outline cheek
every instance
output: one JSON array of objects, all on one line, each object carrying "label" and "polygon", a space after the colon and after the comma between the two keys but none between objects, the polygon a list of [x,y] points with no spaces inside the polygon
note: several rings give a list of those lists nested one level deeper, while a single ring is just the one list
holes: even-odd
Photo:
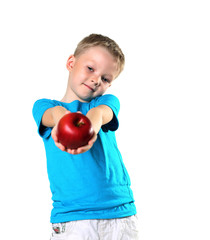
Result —
[{"label": "cheek", "polygon": [[109,88],[109,85],[105,86],[101,86],[100,91],[99,89],[101,95],[102,94]]},{"label": "cheek", "polygon": [[77,83],[78,82],[82,81],[85,77],[86,75],[84,71],[78,70],[78,72],[77,69],[75,69],[76,71],[72,72],[73,73],[72,76],[74,80],[75,78]]}]

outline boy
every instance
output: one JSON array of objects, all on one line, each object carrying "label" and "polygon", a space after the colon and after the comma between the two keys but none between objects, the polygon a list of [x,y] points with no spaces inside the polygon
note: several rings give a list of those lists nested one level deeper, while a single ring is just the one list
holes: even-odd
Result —
[{"label": "boy", "polygon": [[[116,240],[119,239],[137,239],[138,231],[136,225],[137,221],[136,212],[132,191],[130,188],[130,179],[123,163],[121,155],[118,149],[114,133],[118,127],[119,100],[111,94],[104,94],[108,88],[121,72],[124,66],[124,56],[118,45],[111,38],[96,34],[91,34],[79,43],[73,55],[70,56],[66,64],[69,74],[67,89],[65,94],[61,101],[42,99],[35,102],[33,109],[33,115],[38,127],[38,131],[44,142],[47,159],[47,167],[50,186],[52,192],[53,208],[51,215],[51,221],[53,229],[51,240],[60,239],[66,240],[89,239],[93,240],[100,239]],[[68,111],[73,112],[80,111],[90,119],[95,133],[87,145],[76,149],[67,149],[60,143],[56,136],[57,123]]]}]

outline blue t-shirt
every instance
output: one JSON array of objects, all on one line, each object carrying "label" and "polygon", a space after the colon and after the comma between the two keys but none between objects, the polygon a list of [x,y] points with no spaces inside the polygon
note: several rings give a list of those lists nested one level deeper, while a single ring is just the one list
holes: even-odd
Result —
[{"label": "blue t-shirt", "polygon": [[[70,103],[66,103],[54,100],[46,99],[41,99],[35,102],[33,109],[33,115],[38,127],[38,131],[44,142],[47,160],[47,168],[51,191],[52,192],[53,208],[51,214],[51,222],[56,223],[76,220],[93,219],[104,219],[117,218],[129,216],[136,214],[136,210],[132,191],[130,187],[130,179],[125,167],[119,150],[117,146],[115,135],[115,131],[118,127],[118,120],[117,116],[119,111],[120,104],[118,99],[110,93],[102,96],[98,97],[87,103],[76,100]],[[62,106],[72,112],[81,111],[85,116],[91,108],[101,105],[107,105],[113,110],[114,116],[112,120],[107,124],[102,126],[98,134],[98,138],[90,150],[82,154],[74,155],[62,151],[56,147],[51,135],[51,128],[45,127],[40,123],[44,112],[48,109],[55,106]]]}]

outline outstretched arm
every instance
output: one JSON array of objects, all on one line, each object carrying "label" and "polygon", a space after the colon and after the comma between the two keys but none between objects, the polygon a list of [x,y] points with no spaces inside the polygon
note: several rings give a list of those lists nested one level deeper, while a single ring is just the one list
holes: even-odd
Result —
[{"label": "outstretched arm", "polygon": [[61,106],[57,106],[50,108],[45,111],[42,117],[42,124],[47,127],[54,127],[63,116],[68,112],[70,112],[67,109]]},{"label": "outstretched arm", "polygon": [[88,142],[88,145],[81,147],[77,149],[67,149],[66,151],[69,153],[74,154],[78,154],[83,153],[89,150],[93,145],[97,138],[97,135],[102,125],[106,124],[112,120],[113,116],[113,112],[110,107],[109,107],[105,105],[100,105],[96,107],[89,110],[87,114],[86,115],[90,120],[92,124],[92,126],[94,130],[94,135],[92,139]]},{"label": "outstretched arm", "polygon": [[55,145],[63,151],[65,151],[66,150],[64,146],[60,143],[59,142],[56,133],[58,121],[66,114],[70,112],[65,108],[61,106],[56,106],[51,108],[50,108],[45,111],[42,117],[42,124],[47,127],[52,127],[51,135],[55,143]]},{"label": "outstretched arm", "polygon": [[100,105],[90,110],[89,111],[86,116],[90,119],[91,122],[95,132],[98,133],[102,125],[104,125],[108,123],[112,120],[113,116],[113,112],[111,108],[106,105]]},{"label": "outstretched arm", "polygon": [[100,105],[96,107],[89,110],[86,116],[91,120],[92,126],[94,130],[94,136],[90,140],[86,146],[81,147],[77,149],[67,149],[60,143],[59,142],[56,133],[57,129],[57,125],[59,121],[65,114],[69,112],[64,107],[58,106],[48,109],[44,114],[42,118],[42,124],[45,126],[49,127],[53,127],[51,134],[52,137],[55,142],[56,146],[62,150],[67,152],[71,154],[78,154],[83,153],[89,150],[93,145],[97,138],[97,135],[102,125],[104,125],[111,121],[113,117],[113,112],[109,106],[105,105]]}]

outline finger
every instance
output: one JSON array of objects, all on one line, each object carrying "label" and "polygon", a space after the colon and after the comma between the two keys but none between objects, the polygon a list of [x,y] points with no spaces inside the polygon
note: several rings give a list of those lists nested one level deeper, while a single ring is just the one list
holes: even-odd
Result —
[{"label": "finger", "polygon": [[81,148],[73,149],[67,149],[67,152],[71,154],[76,155],[84,152],[88,150],[87,149],[83,147],[79,147]]},{"label": "finger", "polygon": [[75,154],[73,155],[78,154],[76,149],[66,149],[67,152],[71,154]]},{"label": "finger", "polygon": [[97,139],[97,135],[95,133],[94,136],[89,140],[88,145],[92,145],[96,140]]},{"label": "finger", "polygon": [[79,153],[83,153],[89,150],[92,146],[93,145],[87,145],[82,147],[81,147],[77,149],[78,154]]},{"label": "finger", "polygon": [[72,154],[72,150],[70,149],[66,149],[66,151],[70,154]]},{"label": "finger", "polygon": [[55,142],[55,144],[60,150],[65,151],[66,150],[65,146],[64,146],[60,143],[59,142]]},{"label": "finger", "polygon": [[54,141],[57,142],[58,142],[58,140],[57,136],[54,131],[50,133],[52,134],[51,135]]},{"label": "finger", "polygon": [[52,129],[51,134],[52,138],[57,141],[58,141],[57,138],[57,133],[56,135],[57,131],[57,125],[55,125]]},{"label": "finger", "polygon": [[77,155],[75,154],[79,154],[77,149],[73,149],[72,152],[72,154]]}]

